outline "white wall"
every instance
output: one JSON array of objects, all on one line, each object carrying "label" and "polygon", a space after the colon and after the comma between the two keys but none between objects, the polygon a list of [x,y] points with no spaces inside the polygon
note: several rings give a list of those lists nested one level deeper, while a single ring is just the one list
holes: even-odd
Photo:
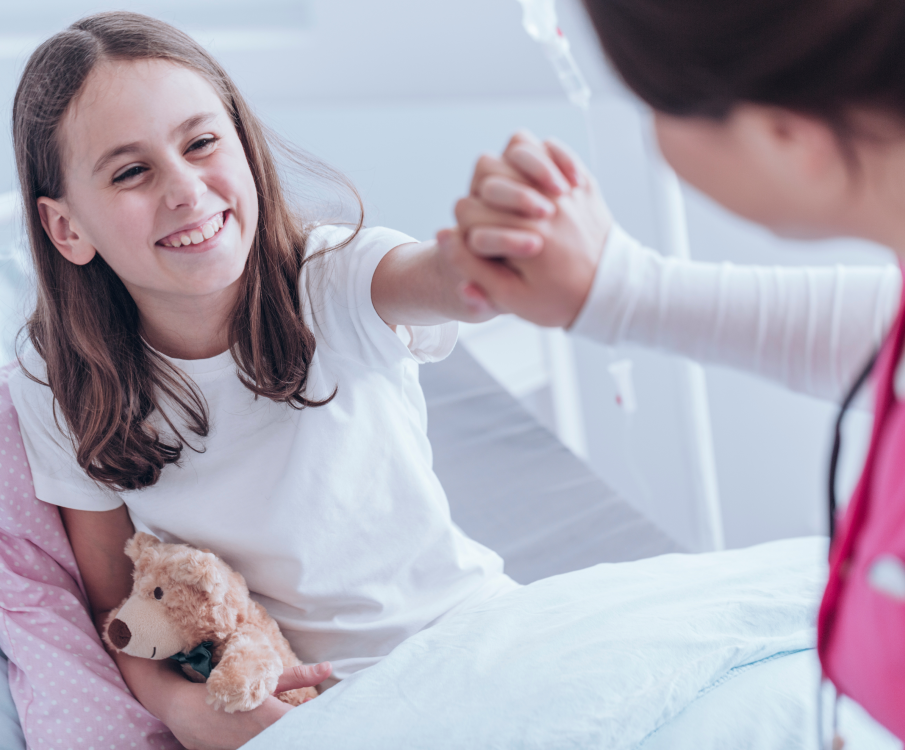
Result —
[{"label": "white wall", "polygon": [[[267,121],[293,141],[349,173],[369,203],[369,222],[391,225],[424,239],[452,221],[452,203],[465,190],[473,163],[481,151],[498,151],[513,130],[526,125],[542,135],[558,135],[588,156],[585,126],[578,113],[566,104],[545,59],[520,29],[518,5],[512,0],[458,0],[454,3],[393,0],[377,3],[366,0],[230,0],[185,2],[151,0],[124,4],[178,22],[211,46]],[[734,546],[823,530],[824,464],[831,407],[736,373],[707,369],[727,544]],[[604,368],[612,355],[583,341],[576,344],[591,466],[605,479],[677,537],[693,545],[696,534],[688,469],[681,441],[675,361],[649,352],[628,352],[635,362],[640,407],[629,435]],[[634,108],[611,99],[621,91],[604,66],[576,0],[560,0],[562,22],[595,93],[592,117],[601,155],[596,170],[617,219],[643,241],[654,243],[656,220],[650,206],[648,172]],[[722,212],[700,196],[687,192],[693,255],[710,260],[781,263],[848,261],[865,257],[864,246],[849,242],[804,244],[782,242]],[[0,117],[5,124],[19,71],[31,46],[66,22],[107,4],[80,0],[47,0],[40,4],[0,4]],[[487,363],[524,396],[525,368],[538,366],[529,331],[516,327],[493,347]],[[14,187],[11,150],[0,147],[0,191]],[[544,416],[543,398],[526,398]]]}]

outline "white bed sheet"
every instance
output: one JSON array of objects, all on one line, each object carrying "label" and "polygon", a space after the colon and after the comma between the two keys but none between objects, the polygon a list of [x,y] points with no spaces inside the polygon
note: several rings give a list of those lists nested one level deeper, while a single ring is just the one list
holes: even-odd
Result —
[{"label": "white bed sheet", "polygon": [[[505,748],[512,750],[571,748],[632,749],[676,717],[732,669],[813,647],[816,608],[825,578],[826,539],[803,539],[775,542],[750,549],[704,555],[668,555],[632,563],[606,564],[540,581],[447,619],[406,641],[380,663],[349,678],[310,703],[295,710],[244,747],[248,750],[329,747],[333,750],[421,748]],[[702,739],[699,731],[687,747]]]},{"label": "white bed sheet", "polygon": [[[639,750],[799,750],[815,750],[819,749],[817,700],[821,671],[815,649],[810,649],[741,668],[698,698],[673,720],[648,737]],[[845,739],[845,750],[902,750],[903,744],[877,723],[854,701],[843,698],[839,708],[839,734]],[[830,708],[832,690],[824,690],[824,742],[830,737]]]}]

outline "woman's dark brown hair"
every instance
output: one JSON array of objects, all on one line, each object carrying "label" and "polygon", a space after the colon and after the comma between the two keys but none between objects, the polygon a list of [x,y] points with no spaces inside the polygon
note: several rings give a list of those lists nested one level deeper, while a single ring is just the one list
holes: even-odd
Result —
[{"label": "woman's dark brown hair", "polygon": [[741,102],[777,106],[820,118],[842,132],[849,130],[851,111],[864,107],[905,117],[905,3],[900,0],[583,0],[608,57],[627,85],[657,111],[680,116],[700,116],[722,119]]},{"label": "woman's dark brown hair", "polygon": [[[161,405],[166,403],[190,431],[203,438],[210,431],[205,403],[197,387],[142,340],[138,308],[119,279],[99,255],[83,267],[70,263],[55,249],[41,224],[36,202],[38,197],[63,198],[65,189],[60,124],[93,69],[104,60],[162,59],[196,71],[214,87],[235,124],[257,188],[259,208],[258,226],[229,323],[229,345],[243,384],[256,395],[297,408],[322,405],[305,397],[308,370],[315,348],[314,336],[303,320],[299,279],[306,257],[307,227],[287,201],[266,131],[220,65],[189,36],[161,21],[135,13],[113,12],[89,16],[44,42],[30,57],[17,89],[13,109],[13,139],[29,237],[37,278],[37,303],[25,330],[46,364],[46,383],[53,393],[55,412],[64,418],[80,465],[93,480],[113,490],[135,490],[156,484],[165,465],[177,462],[187,441]],[[299,155],[295,163],[318,176],[340,181],[358,197],[353,188],[327,166]],[[157,412],[169,428],[167,436],[155,428],[150,417]],[[360,212],[356,232],[361,228],[364,215]]]}]

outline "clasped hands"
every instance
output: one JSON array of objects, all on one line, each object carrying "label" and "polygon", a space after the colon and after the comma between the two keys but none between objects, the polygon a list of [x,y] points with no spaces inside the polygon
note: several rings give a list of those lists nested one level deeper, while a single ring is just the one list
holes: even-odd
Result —
[{"label": "clasped hands", "polygon": [[457,228],[439,231],[437,238],[440,253],[464,278],[456,291],[475,319],[488,319],[499,313],[512,313],[541,326],[568,328],[575,321],[589,293],[613,220],[593,176],[568,147],[554,140],[541,141],[523,130],[511,139],[501,157],[483,155],[477,163],[468,195],[456,203]]}]

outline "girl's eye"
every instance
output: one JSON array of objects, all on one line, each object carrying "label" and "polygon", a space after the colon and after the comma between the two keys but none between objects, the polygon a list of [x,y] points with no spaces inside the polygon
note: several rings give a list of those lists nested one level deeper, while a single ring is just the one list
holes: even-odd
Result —
[{"label": "girl's eye", "polygon": [[156,587],[153,593],[154,593],[154,598],[158,600],[162,599],[163,593],[162,589],[160,587]]},{"label": "girl's eye", "polygon": [[190,151],[197,151],[207,149],[216,143],[220,139],[215,136],[204,136],[191,144],[187,150]]},{"label": "girl's eye", "polygon": [[119,183],[128,180],[137,176],[144,172],[146,168],[139,166],[133,166],[120,174],[113,178],[113,183]]}]

